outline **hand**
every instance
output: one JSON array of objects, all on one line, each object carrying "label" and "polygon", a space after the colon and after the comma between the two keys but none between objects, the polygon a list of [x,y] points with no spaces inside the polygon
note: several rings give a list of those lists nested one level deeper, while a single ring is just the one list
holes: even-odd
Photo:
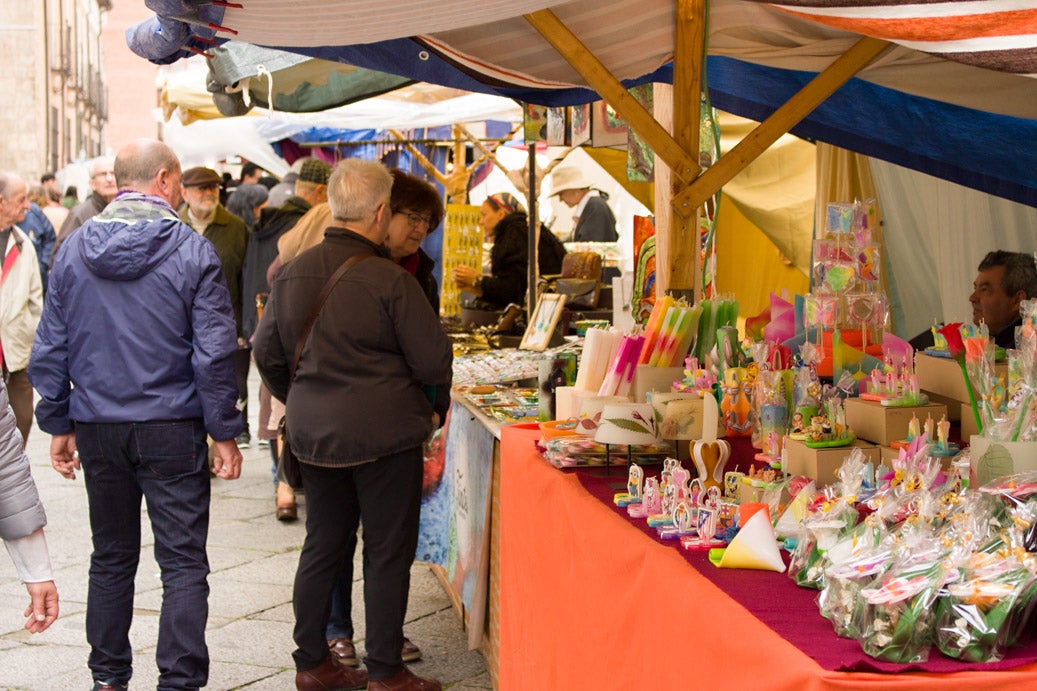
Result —
[{"label": "hand", "polygon": [[456,283],[460,286],[470,287],[475,285],[474,284],[477,273],[475,269],[466,265],[461,265],[454,267],[453,276]]},{"label": "hand", "polygon": [[223,479],[234,479],[239,478],[242,461],[242,456],[234,439],[219,441],[214,441],[214,457],[213,466],[216,475]]},{"label": "hand", "polygon": [[59,613],[59,599],[57,590],[53,581],[25,583],[30,597],[30,604],[23,614],[28,618],[23,627],[32,633],[40,633],[46,630],[56,619]]},{"label": "hand", "polygon": [[75,433],[59,435],[53,435],[51,442],[50,449],[51,463],[55,470],[64,477],[71,480],[76,478],[75,470],[80,469],[80,461],[76,450]]}]

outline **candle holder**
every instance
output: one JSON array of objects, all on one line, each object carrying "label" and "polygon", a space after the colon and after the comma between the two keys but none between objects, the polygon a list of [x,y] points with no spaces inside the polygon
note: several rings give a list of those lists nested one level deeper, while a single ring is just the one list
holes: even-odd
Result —
[{"label": "candle holder", "polygon": [[594,436],[595,441],[604,445],[606,449],[606,474],[611,474],[611,445],[623,445],[627,447],[627,466],[632,462],[631,446],[653,444],[659,440],[658,427],[654,410],[650,403],[606,403],[603,408],[598,426]]}]

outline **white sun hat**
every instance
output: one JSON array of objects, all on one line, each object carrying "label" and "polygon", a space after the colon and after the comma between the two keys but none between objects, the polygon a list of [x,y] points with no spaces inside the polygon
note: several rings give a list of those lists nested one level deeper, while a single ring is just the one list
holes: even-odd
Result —
[{"label": "white sun hat", "polygon": [[586,189],[592,187],[593,183],[585,177],[583,173],[580,169],[573,166],[560,166],[551,173],[552,187],[552,192],[550,196],[555,196],[564,191],[578,189]]}]

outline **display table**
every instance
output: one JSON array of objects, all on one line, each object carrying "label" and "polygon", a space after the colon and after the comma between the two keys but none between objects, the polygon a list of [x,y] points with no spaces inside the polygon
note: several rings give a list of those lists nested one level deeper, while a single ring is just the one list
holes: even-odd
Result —
[{"label": "display table", "polygon": [[[533,424],[502,427],[499,523],[499,631],[497,687],[503,691],[540,689],[695,688],[754,689],[856,689],[874,686],[884,689],[961,688],[1037,689],[1037,663],[995,672],[973,664],[968,671],[939,674],[908,672],[896,674],[828,671],[693,568],[676,547],[656,543],[618,512],[587,492],[577,476],[551,467],[538,456],[533,445],[540,433]],[[803,617],[819,617],[816,606],[803,612]]]}]

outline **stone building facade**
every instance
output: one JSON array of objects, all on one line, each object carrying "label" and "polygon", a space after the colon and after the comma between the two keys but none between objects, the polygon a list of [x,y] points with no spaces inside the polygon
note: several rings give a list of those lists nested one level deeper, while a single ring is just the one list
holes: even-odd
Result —
[{"label": "stone building facade", "polygon": [[73,160],[93,157],[106,152],[105,125],[107,121],[107,87],[104,70],[104,50],[101,37],[105,13],[111,8],[111,0],[35,0],[0,2],[0,55],[4,56],[4,69],[0,71],[0,93],[5,94],[4,107],[0,109],[0,131],[3,135],[0,151],[0,169],[17,171],[29,181],[37,181],[42,173],[59,170]]}]

